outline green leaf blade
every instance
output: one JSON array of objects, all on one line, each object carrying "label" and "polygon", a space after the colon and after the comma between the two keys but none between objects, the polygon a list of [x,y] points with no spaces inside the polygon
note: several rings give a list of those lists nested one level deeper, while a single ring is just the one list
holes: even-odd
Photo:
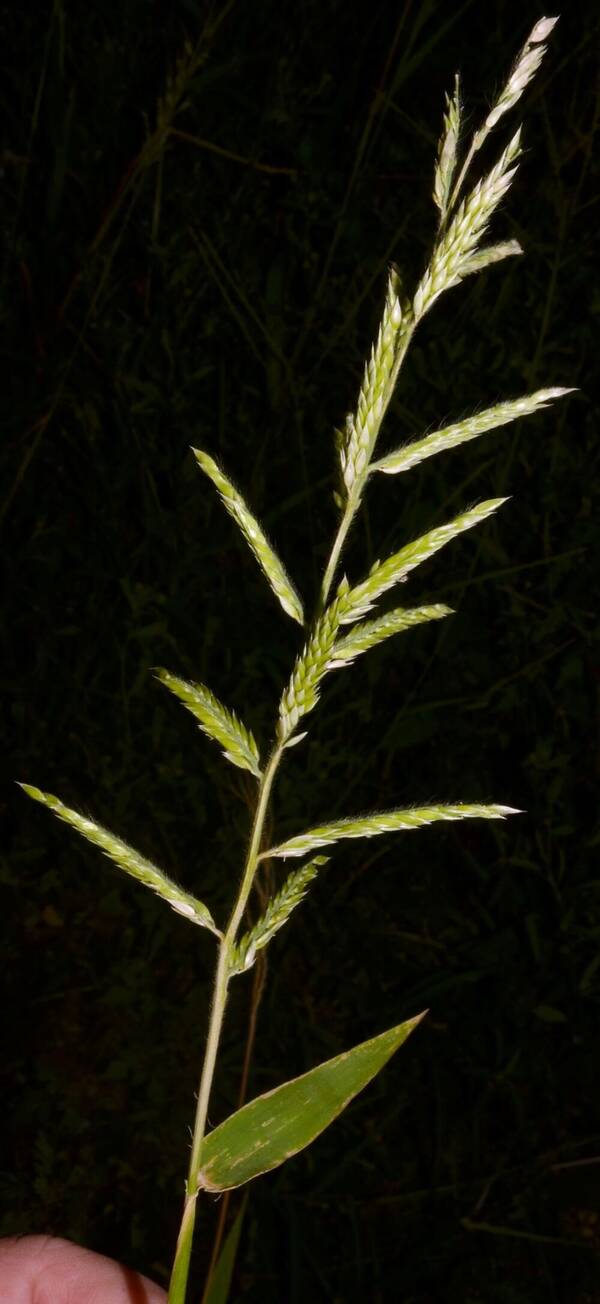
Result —
[{"label": "green leaf blade", "polygon": [[236,522],[253,553],[279,602],[289,616],[303,626],[304,622],[304,614],[301,600],[282,563],[269,542],[262,528],[247,506],[242,496],[209,455],[194,447],[192,451],[200,467],[216,486],[223,503],[229,513]]},{"label": "green leaf blade", "polygon": [[421,1014],[367,1041],[255,1099],[227,1119],[207,1136],[203,1144],[199,1188],[214,1192],[235,1188],[278,1166],[307,1146],[338,1116],[348,1104],[381,1070],[408,1037],[424,1016]]},{"label": "green leaf blade", "polygon": [[128,844],[97,823],[63,804],[58,798],[28,784],[18,784],[29,797],[43,805],[99,849],[126,873],[141,882],[165,900],[179,914],[221,936],[209,910],[204,904],[182,889],[157,867]]},{"label": "green leaf blade", "polygon": [[452,805],[441,805],[376,813],[363,817],[344,819],[316,827],[294,837],[262,854],[264,858],[277,857],[285,858],[304,855],[313,849],[345,839],[376,836],[385,833],[400,831],[410,831],[439,821],[452,822],[470,818],[503,819],[508,815],[522,813],[514,808],[496,804],[489,805],[460,803]]},{"label": "green leaf blade", "polygon": [[195,717],[204,733],[219,743],[226,758],[235,766],[248,770],[258,779],[262,777],[258,747],[252,734],[232,711],[228,710],[205,685],[184,680],[161,667],[154,672],[157,679],[174,694]]}]

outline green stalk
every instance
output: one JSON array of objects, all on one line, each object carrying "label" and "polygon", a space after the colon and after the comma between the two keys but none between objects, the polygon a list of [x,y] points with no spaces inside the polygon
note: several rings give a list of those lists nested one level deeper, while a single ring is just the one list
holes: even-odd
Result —
[{"label": "green stalk", "polygon": [[327,565],[322,584],[318,607],[318,615],[322,614],[326,606],[329,593],[338,564],[346,537],[358,506],[359,492],[357,497],[353,489],[347,500],[343,514]]},{"label": "green stalk", "polygon": [[208,1108],[226,1005],[232,955],[236,936],[254,880],[272,785],[282,754],[282,747],[275,746],[260,783],[249,848],[240,887],[226,931],[220,943],[206,1047],[198,1095],[184,1206],[169,1288],[168,1304],[185,1304],[195,1219],[202,1146],[205,1133]]},{"label": "green stalk", "polygon": [[477,134],[472,141],[457,178],[453,186],[450,197],[448,201],[444,218],[440,225],[440,229],[439,236],[443,235],[455,208],[463,184],[468,171],[475,155],[482,142],[477,140]]}]

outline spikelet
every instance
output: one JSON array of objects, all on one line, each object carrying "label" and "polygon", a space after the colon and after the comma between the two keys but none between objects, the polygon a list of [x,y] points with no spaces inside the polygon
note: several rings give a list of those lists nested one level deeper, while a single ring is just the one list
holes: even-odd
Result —
[{"label": "spikelet", "polygon": [[314,708],[318,702],[320,681],[326,673],[342,617],[348,606],[348,583],[345,577],[339,585],[336,597],[316,623],[312,634],[296,663],[288,686],[283,693],[280,704],[277,737],[280,745],[290,745],[289,740],[300,719]]},{"label": "spikelet", "polygon": [[468,273],[468,265],[495,211],[508,189],[516,171],[516,162],[520,153],[520,138],[521,132],[520,127],[502,154],[498,162],[488,175],[481,180],[461,203],[454,217],[436,245],[430,264],[417,288],[413,302],[414,319],[418,322],[432,306],[441,293],[455,285]]},{"label": "spikelet", "polygon": [[527,86],[538,70],[547,48],[543,43],[556,24],[558,18],[542,18],[536,24],[516,60],[508,80],[487,116],[481,128],[474,133],[465,159],[446,206],[445,214],[441,218],[440,227],[454,208],[465,178],[475,156],[491,131],[505,114],[518,102]]},{"label": "spikelet", "polygon": [[402,331],[407,325],[401,305],[399,278],[396,269],[392,267],[389,273],[385,307],[376,343],[366,366],[358,400],[356,414],[347,418],[345,433],[335,432],[346,495],[353,491],[359,497],[361,483],[366,473],[383,419],[392,394],[395,381],[395,368]]},{"label": "spikelet", "polygon": [[523,250],[518,241],[511,240],[484,247],[471,255],[463,266],[461,273],[461,280],[472,274],[479,272],[492,265],[508,257],[519,256],[523,254]]},{"label": "spikelet", "polygon": [[85,838],[99,848],[125,872],[141,882],[162,898],[177,912],[199,925],[207,928],[220,937],[220,931],[215,924],[210,912],[204,904],[183,890],[158,868],[128,844],[92,820],[67,807],[56,797],[30,785],[20,783],[20,787],[33,799],[46,806],[59,818],[74,828]]},{"label": "spikelet", "polygon": [[227,510],[236,522],[260,565],[271,587],[287,614],[300,624],[304,625],[304,615],[301,601],[282,563],[269,543],[263,530],[246,505],[240,493],[223,473],[212,458],[203,451],[194,448],[192,450],[201,468],[217,487],[222,501]]},{"label": "spikelet", "polygon": [[460,96],[460,81],[458,73],[455,77],[455,85],[452,97],[446,95],[446,110],[444,117],[443,129],[439,144],[435,170],[433,196],[440,213],[440,225],[445,220],[451,193],[457,158],[457,151],[462,115]]},{"label": "spikelet", "polygon": [[284,858],[301,856],[314,849],[345,839],[376,836],[387,832],[408,831],[439,821],[456,821],[470,818],[503,819],[510,814],[523,813],[513,808],[501,805],[457,804],[430,806],[421,808],[375,813],[364,817],[344,819],[317,827],[294,837],[264,853],[264,858],[276,857]]},{"label": "spikelet", "polygon": [[393,610],[373,621],[360,623],[353,628],[351,633],[336,641],[328,666],[329,670],[349,665],[361,654],[395,634],[406,630],[422,623],[440,619],[452,613],[452,609],[442,604],[436,604],[410,609],[401,608]]},{"label": "spikelet", "polygon": [[[383,563],[377,561],[365,580],[350,590],[346,577],[341,581],[336,597],[316,623],[314,630],[296,664],[289,684],[281,698],[277,735],[279,745],[289,746],[291,737],[299,721],[315,707],[318,701],[320,683],[327,671],[341,664],[337,652],[337,635],[341,626],[351,624],[369,612],[380,595],[402,580],[411,571],[462,532],[472,527],[495,511],[506,499],[502,498],[487,501],[450,522],[431,531],[406,546]],[[356,645],[351,658],[366,648],[357,649]]]},{"label": "spikelet", "polygon": [[502,116],[517,103],[527,86],[536,74],[544,57],[547,48],[543,43],[551,33],[559,17],[543,17],[536,23],[515,62],[507,82],[487,116],[482,127],[475,135],[473,143],[473,151],[480,148],[487,135],[496,125]]},{"label": "spikelet", "polygon": [[429,457],[473,439],[495,428],[510,423],[547,406],[551,401],[573,391],[568,388],[554,387],[540,390],[530,395],[502,402],[442,429],[433,432],[426,436],[392,452],[372,465],[371,470],[391,475],[406,471]]},{"label": "spikelet", "polygon": [[321,866],[327,862],[329,857],[318,855],[305,865],[294,871],[288,876],[281,888],[267,904],[264,914],[258,921],[240,940],[234,949],[230,965],[230,973],[234,974],[246,971],[253,966],[257,951],[265,947],[274,935],[286,922],[292,912],[305,897],[311,881],[316,877]]},{"label": "spikelet", "polygon": [[157,679],[174,694],[195,717],[204,733],[218,742],[223,749],[223,754],[235,766],[248,770],[257,778],[261,778],[258,747],[252,734],[233,713],[226,708],[207,687],[201,684],[186,681],[161,668],[157,668],[154,673]]},{"label": "spikelet", "polygon": [[475,526],[492,514],[508,499],[499,498],[484,501],[476,507],[460,515],[444,525],[435,528],[404,547],[384,562],[376,562],[366,579],[349,591],[340,619],[340,624],[347,624],[368,613],[382,593],[404,579],[407,574],[432,556],[449,542],[463,532]]}]

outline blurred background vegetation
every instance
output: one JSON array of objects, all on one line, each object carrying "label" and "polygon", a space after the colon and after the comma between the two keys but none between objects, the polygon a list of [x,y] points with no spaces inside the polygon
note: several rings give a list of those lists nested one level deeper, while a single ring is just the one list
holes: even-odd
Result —
[{"label": "blurred background vegetation", "polygon": [[[213,944],[19,794],[14,778],[40,784],[132,841],[224,916],[240,869],[252,790],[151,678],[156,664],[207,682],[266,741],[299,639],[188,451],[192,443],[217,456],[248,497],[310,604],[334,525],[332,431],[352,405],[382,305],[387,261],[396,259],[410,288],[422,269],[436,224],[430,189],[444,94],[460,67],[475,126],[541,9],[530,1],[302,0],[301,4],[126,0],[89,6],[57,0],[41,7],[2,6],[4,433],[2,448],[5,733],[2,886],[5,913],[0,1232],[52,1231],[124,1259],[165,1282],[176,1233],[213,964]],[[428,1006],[431,1016],[382,1076],[307,1153],[252,1186],[232,1296],[245,1301],[500,1304],[599,1301],[598,913],[598,582],[593,560],[599,458],[593,396],[600,300],[591,274],[598,251],[598,28],[592,1],[567,8],[524,109],[527,156],[494,231],[520,240],[527,252],[444,296],[415,338],[381,448],[498,400],[551,384],[580,386],[580,394],[399,478],[374,483],[347,555],[351,578],[425,528],[488,496],[513,495],[497,518],[453,545],[410,580],[410,602],[446,600],[459,614],[394,639],[327,682],[308,742],[289,755],[275,794],[278,836],[342,814],[437,799],[505,801],[528,812],[503,826],[459,825],[338,848],[309,900],[271,947],[247,1089],[253,1095]],[[250,975],[234,987],[211,1112],[213,1124],[235,1108],[255,987]],[[220,1207],[205,1202],[194,1270],[201,1281]]]}]

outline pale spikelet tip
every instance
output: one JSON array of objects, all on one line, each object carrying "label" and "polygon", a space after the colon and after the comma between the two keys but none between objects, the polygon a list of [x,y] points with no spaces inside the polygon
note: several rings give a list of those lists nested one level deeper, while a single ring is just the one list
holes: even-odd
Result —
[{"label": "pale spikelet tip", "polygon": [[528,39],[527,44],[536,44],[545,41],[552,31],[559,20],[559,15],[555,16],[543,17],[536,23]]},{"label": "pale spikelet tip", "polygon": [[[491,515],[503,505],[509,501],[512,495],[486,500],[474,505],[470,510],[474,512],[479,512],[482,517],[486,517]],[[469,515],[466,511],[463,515]]]}]

